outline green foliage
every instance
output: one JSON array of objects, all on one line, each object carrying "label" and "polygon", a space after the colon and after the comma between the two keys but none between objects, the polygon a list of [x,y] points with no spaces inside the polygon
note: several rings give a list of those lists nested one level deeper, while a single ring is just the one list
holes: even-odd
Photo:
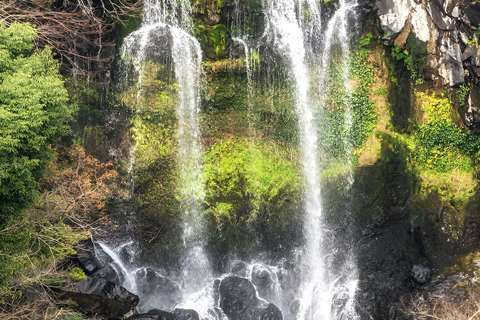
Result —
[{"label": "green foliage", "polygon": [[469,85],[465,84],[461,84],[459,88],[458,95],[460,105],[462,106],[466,103],[468,95],[469,95],[470,89]]},{"label": "green foliage", "polygon": [[210,59],[221,59],[226,57],[227,29],[224,24],[216,24],[212,26],[204,24],[200,19],[195,22],[195,36],[199,39],[202,46],[206,55]]},{"label": "green foliage", "polygon": [[[72,227],[61,221],[40,221],[34,223],[25,219],[9,225],[0,232],[0,245],[2,248],[2,254],[0,257],[0,296],[7,295],[12,295],[22,286],[26,285],[46,283],[56,285],[59,283],[59,279],[55,275],[55,263],[69,255],[72,255],[76,253],[72,246],[86,237],[86,233],[74,231]],[[21,282],[14,279],[22,274]],[[50,272],[39,272],[39,270],[50,270]],[[41,277],[36,275],[41,273]]]},{"label": "green foliage", "polygon": [[368,60],[368,50],[364,49],[353,53],[349,61],[349,80],[345,79],[345,64],[333,61],[329,70],[329,84],[326,104],[328,105],[323,112],[320,123],[322,141],[324,150],[331,156],[342,158],[351,153],[349,149],[361,147],[372,133],[377,120],[376,107],[370,99],[371,88],[375,80],[374,70]]},{"label": "green foliage", "polygon": [[81,281],[86,279],[86,276],[82,269],[78,267],[74,267],[70,269],[69,274],[75,281]]},{"label": "green foliage", "polygon": [[452,110],[452,106],[449,98],[442,93],[436,94],[430,94],[422,92],[417,92],[416,96],[421,106],[424,118],[424,123],[432,123],[442,121],[448,123],[452,123],[451,116]]},{"label": "green foliage", "polygon": [[67,105],[68,97],[62,80],[58,72],[58,63],[52,57],[51,49],[47,48],[39,52],[34,52],[32,41],[35,36],[35,29],[28,25],[16,23],[7,28],[0,26],[0,125],[2,129],[0,133],[0,225],[12,217],[19,214],[20,210],[34,199],[37,194],[38,180],[41,176],[44,168],[51,160],[53,153],[48,146],[69,131],[68,123],[72,118],[73,110]]},{"label": "green foliage", "polygon": [[374,94],[377,95],[387,94],[388,92],[388,90],[386,88],[382,87],[378,88],[377,90],[375,90]]},{"label": "green foliage", "polygon": [[359,44],[359,46],[366,46],[370,45],[372,37],[373,37],[373,34],[370,32],[366,34],[364,38],[360,39]]},{"label": "green foliage", "polygon": [[480,150],[480,138],[463,129],[458,127],[451,119],[452,107],[450,100],[443,93],[437,94],[417,93],[417,98],[422,107],[424,115],[424,124],[418,127],[414,132],[415,146],[415,158],[419,164],[424,166],[429,170],[440,172],[451,172],[452,170],[459,169],[466,172],[471,172],[475,164],[475,160]]},{"label": "green foliage", "polygon": [[300,180],[293,162],[286,157],[287,150],[282,150],[274,145],[263,143],[250,143],[246,140],[236,139],[231,139],[215,145],[205,155],[204,173],[206,189],[205,203],[208,207],[207,213],[214,215],[218,224],[241,225],[247,224],[261,214],[268,219],[271,214],[281,211],[286,202],[296,200],[300,186]]},{"label": "green foliage", "polygon": [[177,121],[175,111],[175,107],[178,101],[177,84],[169,84],[163,80],[169,71],[165,65],[149,62],[143,65],[141,69],[143,81],[142,96],[137,96],[137,87],[133,83],[122,95],[122,101],[130,108],[138,110],[131,120],[131,131],[134,145],[133,149],[135,162],[133,167],[134,187],[134,204],[141,213],[153,221],[169,224],[172,218],[177,212],[178,204],[174,196],[177,189],[177,170],[176,166],[177,160]]},{"label": "green foliage", "polygon": [[403,60],[404,65],[411,74],[411,79],[416,80],[416,84],[422,84],[423,82],[422,76],[424,72],[427,65],[427,61],[426,57],[427,51],[427,46],[415,37],[414,35],[410,34],[406,41],[405,49],[397,45],[393,46],[391,52],[393,57],[398,61]]}]

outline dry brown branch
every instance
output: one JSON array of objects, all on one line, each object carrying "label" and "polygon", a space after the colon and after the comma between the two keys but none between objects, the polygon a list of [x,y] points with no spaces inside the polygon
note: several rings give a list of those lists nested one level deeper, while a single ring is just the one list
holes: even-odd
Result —
[{"label": "dry brown branch", "polygon": [[86,72],[88,63],[100,62],[108,65],[113,60],[113,55],[102,56],[101,48],[115,46],[114,40],[105,40],[104,35],[109,33],[119,24],[124,23],[125,19],[138,14],[142,0],[66,0],[60,5],[55,5],[54,1],[36,0],[1,0],[0,5],[0,24],[8,26],[14,22],[28,23],[37,26],[37,37],[36,42],[38,47],[50,46],[58,53],[64,66],[77,71]]},{"label": "dry brown branch", "polygon": [[[59,151],[59,157],[47,168],[47,173],[41,184],[44,191],[41,203],[27,212],[27,218],[0,231],[0,235],[7,236],[28,227],[31,239],[24,251],[1,251],[0,257],[10,260],[21,268],[21,272],[9,278],[8,283],[11,293],[0,297],[0,319],[62,319],[64,314],[69,312],[58,299],[55,288],[69,286],[72,280],[64,270],[68,265],[63,258],[74,253],[71,245],[86,237],[91,237],[91,232],[101,224],[105,225],[107,220],[103,214],[107,197],[121,195],[120,180],[117,172],[111,163],[103,163],[85,152],[82,147],[77,146]],[[68,226],[62,222],[68,219]],[[17,294],[21,291],[23,296]]]},{"label": "dry brown branch", "polygon": [[408,300],[408,304],[402,301],[403,305],[402,311],[413,319],[432,320],[480,320],[480,294],[470,285],[465,289],[468,294],[468,298],[460,301],[456,299],[449,300],[444,298],[436,297],[431,297],[427,299],[419,297],[413,297]]}]

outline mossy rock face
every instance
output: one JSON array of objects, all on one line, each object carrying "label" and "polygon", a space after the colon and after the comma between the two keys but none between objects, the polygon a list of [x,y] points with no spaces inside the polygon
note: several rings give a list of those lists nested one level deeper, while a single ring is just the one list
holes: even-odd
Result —
[{"label": "mossy rock face", "polygon": [[278,236],[284,234],[291,240],[294,236],[288,236],[299,222],[298,207],[301,202],[300,177],[298,173],[298,166],[293,157],[273,143],[267,143],[253,140],[237,139],[229,139],[216,143],[205,155],[205,213],[210,216],[211,224],[210,233],[214,250],[220,250],[223,255],[229,251],[244,253],[252,253],[264,245],[273,249],[279,245],[271,239],[277,239],[286,246],[290,245]]},{"label": "mossy rock face", "polygon": [[196,21],[195,32],[195,37],[199,40],[202,47],[205,55],[208,59],[217,60],[223,59],[227,57],[227,44],[229,40],[229,37],[227,33],[227,28],[222,24],[215,24],[212,26],[201,23],[203,22]]},{"label": "mossy rock face", "polygon": [[208,65],[208,85],[206,95],[206,99],[203,103],[206,107],[205,111],[210,112],[224,111],[228,109],[239,110],[246,110],[248,106],[248,99],[249,97],[246,73],[242,68],[244,64],[229,60],[222,60]]}]

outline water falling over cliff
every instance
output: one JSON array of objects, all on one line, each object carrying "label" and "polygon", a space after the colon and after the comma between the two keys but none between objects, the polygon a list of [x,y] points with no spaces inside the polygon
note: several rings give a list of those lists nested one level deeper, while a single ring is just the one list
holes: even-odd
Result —
[{"label": "water falling over cliff", "polygon": [[[180,260],[183,299],[188,300],[190,295],[204,288],[207,284],[211,276],[211,268],[203,248],[204,244],[204,233],[200,210],[200,206],[203,198],[201,158],[202,158],[199,142],[200,134],[200,128],[198,123],[200,78],[201,72],[202,52],[198,42],[191,34],[191,10],[189,1],[160,1],[153,0],[145,2],[142,26],[138,30],[130,34],[124,41],[122,52],[124,59],[131,61],[137,77],[137,113],[150,106],[142,106],[142,96],[144,89],[143,69],[148,62],[171,64],[175,75],[175,82],[178,87],[178,102],[176,108],[177,127],[176,125],[178,177],[178,194],[183,223],[183,254]],[[129,169],[130,174],[135,163],[135,154],[138,142],[132,147]],[[143,138],[136,136],[137,142]]]},{"label": "water falling over cliff", "polygon": [[[349,45],[347,33],[347,15],[356,5],[340,0],[338,8],[323,29],[321,11],[318,3],[306,1],[286,1],[263,1],[267,27],[264,36],[279,50],[290,69],[289,74],[293,81],[295,108],[298,116],[299,136],[301,148],[305,193],[304,208],[305,206],[304,233],[306,242],[300,256],[301,281],[300,290],[300,305],[297,319],[333,319],[336,312],[332,305],[338,290],[342,286],[338,281],[342,278],[348,278],[347,282],[354,281],[347,285],[351,301],[355,290],[354,262],[349,256],[344,262],[350,266],[338,272],[334,271],[329,263],[333,247],[329,246],[329,232],[323,217],[320,171],[322,160],[318,149],[320,137],[316,125],[317,119],[321,114],[322,103],[327,93],[326,84],[333,46],[340,46],[342,58],[344,62],[344,83],[347,85]],[[317,77],[320,83],[313,83],[311,70],[319,69]],[[351,126],[351,113],[346,111],[345,126]],[[343,317],[355,318],[355,314],[351,310],[344,312]],[[343,274],[344,270],[351,274]],[[316,101],[311,97],[318,97]],[[309,13],[306,18],[305,11]]]},{"label": "water falling over cliff", "polygon": [[[281,309],[284,319],[308,320],[313,319],[356,319],[354,308],[354,296],[356,288],[355,257],[352,252],[344,253],[333,271],[332,256],[338,257],[335,245],[330,238],[333,231],[325,224],[322,201],[321,174],[324,163],[321,147],[322,135],[318,127],[328,90],[327,79],[333,58],[344,61],[343,86],[348,87],[348,73],[349,37],[347,33],[348,15],[352,15],[355,4],[341,0],[330,14],[322,13],[322,5],[313,1],[263,0],[261,9],[264,19],[262,32],[250,33],[245,30],[252,30],[241,18],[247,19],[248,14],[237,12],[243,7],[239,1],[234,2],[232,17],[232,45],[236,44],[245,56],[247,94],[244,101],[247,111],[249,135],[258,139],[256,123],[260,119],[255,100],[264,88],[262,77],[268,78],[266,86],[273,84],[273,90],[290,90],[286,95],[293,103],[292,111],[297,122],[297,137],[301,168],[303,179],[303,233],[297,237],[304,239],[304,244],[286,256],[297,257],[292,261],[252,253],[245,262],[234,255],[228,257],[213,257],[220,268],[216,273],[216,281],[206,251],[206,231],[202,219],[205,212],[201,205],[203,199],[201,137],[199,122],[200,88],[202,53],[199,42],[192,36],[191,10],[188,2],[146,1],[142,26],[125,39],[122,52],[125,59],[131,61],[136,77],[136,110],[140,119],[143,110],[150,108],[144,96],[152,93],[149,80],[143,76],[150,61],[172,67],[177,95],[175,110],[176,120],[177,176],[182,226],[182,256],[177,259],[181,268],[175,272],[165,271],[154,264],[147,268],[136,261],[134,245],[130,244],[128,258],[122,258],[118,250],[101,245],[122,277],[124,286],[140,295],[140,312],[161,307],[171,310],[176,307],[199,310],[200,319],[236,319],[231,313],[245,312],[251,315],[269,315],[276,320]],[[228,290],[239,293],[231,299],[245,299],[242,289],[255,297],[242,312],[229,307],[229,298],[231,294]],[[231,207],[227,202],[213,209],[229,218]],[[132,150],[133,156],[147,138],[138,133]],[[244,190],[241,201],[253,201],[255,197],[251,190]],[[157,283],[169,283],[170,292],[162,292]],[[244,156],[248,160],[257,150],[251,145]],[[154,296],[160,293],[169,297],[167,305]],[[249,181],[239,179],[239,185],[230,187],[241,190]],[[132,130],[142,132],[142,121],[137,121]],[[346,112],[344,126],[351,126],[350,113]],[[223,88],[215,87],[209,93],[214,96]],[[219,222],[215,233],[225,232]],[[250,284],[243,284],[237,277],[248,279]],[[134,167],[137,160],[132,156],[130,166]],[[285,78],[275,79],[279,73]],[[243,204],[243,210],[248,210],[248,205]]]}]

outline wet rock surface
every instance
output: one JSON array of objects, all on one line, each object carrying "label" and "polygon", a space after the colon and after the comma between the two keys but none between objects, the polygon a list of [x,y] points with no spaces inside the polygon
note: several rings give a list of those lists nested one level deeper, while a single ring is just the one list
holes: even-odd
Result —
[{"label": "wet rock surface", "polygon": [[127,320],[175,320],[174,314],[165,311],[159,310],[152,310],[146,313],[134,315],[130,317],[127,318]]},{"label": "wet rock surface", "polygon": [[252,283],[247,279],[234,276],[229,276],[222,280],[220,287],[220,307],[230,320],[252,320],[256,319],[273,320],[279,320],[283,319],[281,311],[274,305],[261,300],[256,297],[256,290]]},{"label": "wet rock surface", "polygon": [[79,282],[76,286],[79,292],[65,292],[64,297],[74,301],[82,311],[88,314],[98,314],[110,319],[117,319],[134,312],[133,311],[139,302],[138,296],[128,291],[123,287],[119,285],[98,277],[88,277],[87,279]]}]

